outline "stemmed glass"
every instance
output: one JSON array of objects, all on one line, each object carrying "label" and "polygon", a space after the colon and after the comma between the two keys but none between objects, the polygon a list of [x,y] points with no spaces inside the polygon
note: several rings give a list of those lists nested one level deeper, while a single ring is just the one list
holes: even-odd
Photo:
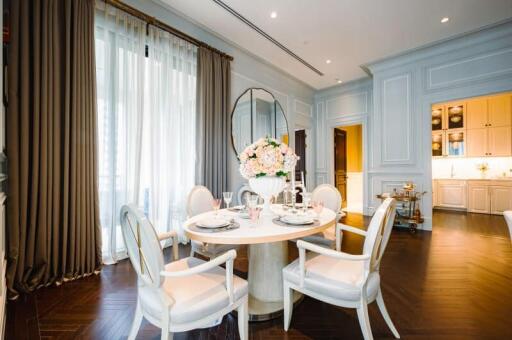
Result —
[{"label": "stemmed glass", "polygon": [[229,206],[232,200],[233,193],[231,192],[223,192],[223,198],[226,205],[227,209],[229,209]]},{"label": "stemmed glass", "polygon": [[212,201],[212,205],[213,209],[215,212],[215,216],[219,215],[218,214],[218,211],[220,208],[222,200],[221,199],[217,199],[215,197]]},{"label": "stemmed glass", "polygon": [[323,210],[324,206],[324,202],[322,201],[313,201],[312,204],[313,209],[316,214],[316,219],[318,220],[320,219],[320,215]]}]

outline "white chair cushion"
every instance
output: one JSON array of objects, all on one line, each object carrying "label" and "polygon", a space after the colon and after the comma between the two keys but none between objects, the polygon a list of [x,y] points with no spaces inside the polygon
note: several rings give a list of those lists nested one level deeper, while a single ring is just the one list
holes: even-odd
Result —
[{"label": "white chair cushion", "polygon": [[[179,278],[166,278],[163,287],[166,292],[175,302],[171,308],[170,315],[171,322],[175,324],[190,322],[196,320],[201,319],[226,307],[229,305],[229,299],[226,288],[225,277],[226,279],[225,270],[221,267],[216,267],[208,272]],[[156,296],[156,291],[139,287],[139,297],[143,306],[144,311],[151,314],[155,319],[160,319],[163,307],[160,303],[160,298]],[[197,258],[189,257],[168,264],[164,267],[166,271],[181,271],[206,262]],[[234,275],[233,277],[234,297],[235,301],[248,293],[248,282]]]},{"label": "white chair cushion", "polygon": [[[357,285],[363,280],[364,265],[362,261],[354,261],[342,260],[323,255],[317,255],[313,253],[308,253],[305,264],[306,272],[304,282],[304,288],[318,293],[322,295],[344,300],[352,301],[356,301],[360,299],[360,291]],[[283,269],[283,276],[285,280],[297,286],[300,286],[300,282],[299,259],[296,260]],[[380,279],[378,272],[372,272],[369,277],[367,287],[367,294],[369,298],[373,299],[379,289]]]}]

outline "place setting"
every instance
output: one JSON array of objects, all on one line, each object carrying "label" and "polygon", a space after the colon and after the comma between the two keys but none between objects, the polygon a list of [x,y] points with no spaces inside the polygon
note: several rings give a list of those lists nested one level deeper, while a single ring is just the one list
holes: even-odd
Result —
[{"label": "place setting", "polygon": [[[208,233],[223,232],[239,228],[240,224],[236,222],[235,218],[227,216],[223,214],[218,214],[223,200],[219,199],[213,198],[211,202],[213,213],[208,215],[204,217],[200,220],[190,225],[188,229],[199,232]],[[226,205],[226,211],[233,211],[229,206],[231,202],[233,193],[231,192],[223,192],[223,199]]]}]

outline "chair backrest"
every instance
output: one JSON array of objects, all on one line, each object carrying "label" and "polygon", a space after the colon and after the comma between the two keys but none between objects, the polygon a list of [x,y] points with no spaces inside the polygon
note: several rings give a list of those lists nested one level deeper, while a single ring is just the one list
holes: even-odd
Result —
[{"label": "chair backrest", "polygon": [[164,261],[162,249],[156,233],[152,225],[147,218],[135,204],[125,205],[121,208],[120,217],[122,234],[130,260],[140,280],[149,286],[156,288],[160,287],[163,282],[160,272],[164,269]]},{"label": "chair backrest", "polygon": [[512,242],[512,211],[504,211],[504,213],[503,214],[509,229],[509,232],[511,240]]},{"label": "chair backrest", "polygon": [[[363,248],[363,254],[371,256],[370,267],[370,271],[377,270],[383,253],[388,241],[392,226],[391,217],[394,219],[394,215],[396,211],[395,206],[395,200],[392,198],[387,198],[378,208],[373,216],[368,229]],[[386,244],[382,244],[384,240]]]},{"label": "chair backrest", "polygon": [[321,184],[314,189],[312,193],[312,201],[323,201],[325,207],[332,210],[337,213],[340,211],[342,203],[342,198],[339,190],[335,187],[329,184]]},{"label": "chair backrest", "polygon": [[192,217],[199,214],[213,210],[212,204],[213,196],[209,189],[204,186],[199,185],[194,187],[191,191],[188,196],[187,205],[187,213],[188,217]]},{"label": "chair backrest", "polygon": [[392,198],[388,198],[390,201],[387,212],[385,216],[384,225],[380,232],[382,232],[381,236],[381,240],[376,250],[372,255],[372,270],[378,270],[380,266],[381,261],[389,240],[394,224],[396,213],[396,200]]}]

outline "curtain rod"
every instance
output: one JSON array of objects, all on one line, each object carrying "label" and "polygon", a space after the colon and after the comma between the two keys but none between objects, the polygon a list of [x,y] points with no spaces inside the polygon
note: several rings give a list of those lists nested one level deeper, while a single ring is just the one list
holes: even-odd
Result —
[{"label": "curtain rod", "polygon": [[104,0],[105,3],[115,7],[127,13],[144,21],[149,24],[159,28],[168,32],[186,41],[199,47],[203,47],[223,56],[232,61],[233,57],[193,37],[170,26],[155,18],[150,16],[139,10],[118,0]]}]

